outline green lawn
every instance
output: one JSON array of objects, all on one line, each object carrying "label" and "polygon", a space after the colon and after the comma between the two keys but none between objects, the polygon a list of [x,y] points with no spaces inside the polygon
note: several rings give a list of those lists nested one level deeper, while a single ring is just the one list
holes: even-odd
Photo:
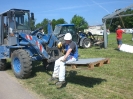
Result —
[{"label": "green lawn", "polygon": [[[17,79],[28,88],[32,90],[38,94],[42,97],[44,97],[47,99],[133,99],[133,54],[124,52],[121,52],[114,49],[117,48],[117,47],[115,34],[113,33],[108,36],[108,48],[106,49],[99,49],[99,47],[93,47],[89,49],[79,49],[80,58],[97,58],[101,57],[106,58],[110,58],[110,62],[109,64],[105,64],[101,67],[97,67],[92,70],[69,70],[70,67],[67,67],[66,79],[67,83],[66,87],[62,88],[63,89],[58,89],[53,85],[48,85],[47,81],[51,76],[52,72],[46,72],[42,66],[42,64],[38,62],[34,62],[33,65],[33,70],[31,78],[26,79],[22,80]],[[131,41],[131,34],[124,34],[123,37],[123,43],[133,45],[133,41]],[[12,70],[6,70],[11,74],[12,74]]]}]

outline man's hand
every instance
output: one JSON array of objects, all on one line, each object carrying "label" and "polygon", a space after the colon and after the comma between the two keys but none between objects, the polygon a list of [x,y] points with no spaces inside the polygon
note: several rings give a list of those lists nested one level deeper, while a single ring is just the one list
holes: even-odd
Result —
[{"label": "man's hand", "polygon": [[73,49],[69,49],[64,56],[63,60],[60,61],[65,62],[67,58],[70,54],[72,50]]},{"label": "man's hand", "polygon": [[123,30],[123,33],[126,33],[126,30]]},{"label": "man's hand", "polygon": [[65,62],[66,60],[67,59],[63,59],[59,61]]}]

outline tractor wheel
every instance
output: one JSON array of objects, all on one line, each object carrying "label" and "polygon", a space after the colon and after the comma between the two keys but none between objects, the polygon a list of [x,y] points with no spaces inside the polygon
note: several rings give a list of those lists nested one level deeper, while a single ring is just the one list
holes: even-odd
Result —
[{"label": "tractor wheel", "polygon": [[90,48],[91,47],[91,43],[90,39],[87,38],[83,40],[82,47],[85,48]]},{"label": "tractor wheel", "polygon": [[19,49],[17,50],[16,50],[12,53],[11,58],[11,63],[14,74],[16,77],[22,79],[27,78],[31,75],[32,69],[32,65],[31,67],[32,62],[28,52],[24,51],[26,50]]},{"label": "tractor wheel", "polygon": [[46,71],[53,71],[54,69],[54,62],[48,63],[46,59],[43,60],[43,65]]},{"label": "tractor wheel", "polygon": [[0,69],[1,71],[6,69],[6,59],[0,59]]}]

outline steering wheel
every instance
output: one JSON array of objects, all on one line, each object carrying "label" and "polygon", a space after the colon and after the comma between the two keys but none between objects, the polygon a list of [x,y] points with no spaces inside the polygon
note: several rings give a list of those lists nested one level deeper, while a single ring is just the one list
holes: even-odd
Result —
[{"label": "steering wheel", "polygon": [[40,28],[39,28],[32,32],[31,35],[35,35],[39,32],[40,33],[39,31],[43,29],[42,27]]},{"label": "steering wheel", "polygon": [[35,36],[39,38],[39,39],[43,37],[45,35],[41,33],[43,32],[38,32],[34,35],[37,35]]}]

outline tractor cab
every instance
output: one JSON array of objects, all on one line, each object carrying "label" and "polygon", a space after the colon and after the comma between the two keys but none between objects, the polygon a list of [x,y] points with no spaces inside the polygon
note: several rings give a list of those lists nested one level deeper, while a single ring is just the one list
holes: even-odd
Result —
[{"label": "tractor cab", "polygon": [[76,30],[74,24],[59,24],[55,26],[54,32],[53,32],[56,37],[61,41],[64,41],[64,35],[67,33],[71,33],[72,37],[72,40],[76,42],[78,42],[79,38],[78,40],[78,34],[77,36]]},{"label": "tractor cab", "polygon": [[[15,34],[17,34],[23,32],[29,34],[30,34],[31,30],[30,32],[30,17],[29,12],[30,12],[29,10],[15,9],[11,9],[5,12],[0,14],[0,44],[3,45],[1,44],[6,44],[10,46],[11,45],[15,45],[17,42],[17,38]],[[32,12],[31,17],[32,15],[32,19],[34,19],[34,15]],[[12,30],[13,35],[11,35],[10,31]]]}]

